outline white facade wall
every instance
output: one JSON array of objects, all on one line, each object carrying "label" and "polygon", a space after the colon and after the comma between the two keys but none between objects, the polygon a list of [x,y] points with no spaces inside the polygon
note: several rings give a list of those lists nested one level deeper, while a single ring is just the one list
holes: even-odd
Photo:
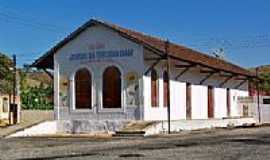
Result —
[{"label": "white facade wall", "polygon": [[197,85],[192,85],[191,90],[192,95],[191,98],[192,110],[192,114],[191,118],[194,119],[207,119],[208,117],[208,93],[207,86]]},{"label": "white facade wall", "polygon": [[186,83],[181,82],[173,80],[170,81],[171,90],[170,94],[171,102],[171,108],[172,118],[177,120],[182,119],[186,119]]},{"label": "white facade wall", "polygon": [[[175,77],[181,70],[172,69],[170,84],[171,111],[171,119],[173,120],[186,119],[186,81],[192,84],[192,95],[191,99],[192,111],[191,119],[208,119],[208,86],[213,86],[214,110],[214,119],[221,119],[227,117],[227,88],[230,88],[231,96],[231,116],[233,117],[242,115],[241,108],[237,107],[237,100],[239,96],[248,96],[248,87],[247,83],[243,85],[238,89],[234,89],[240,81],[234,80],[230,81],[224,85],[221,89],[219,85],[225,79],[219,76],[214,76],[206,81],[203,85],[198,85],[205,75],[200,73],[197,68],[186,73],[179,78],[179,80],[175,80]],[[144,89],[144,120],[167,120],[167,108],[163,108],[163,78],[162,76],[165,65],[161,63],[159,65],[155,66],[155,70],[159,73],[159,107],[151,107],[151,83],[150,74],[143,77]],[[146,64],[146,70],[151,64]]]},{"label": "white facade wall", "polygon": [[[148,76],[144,76],[143,80],[144,84],[144,94],[144,120],[167,120],[167,109],[163,104],[163,81],[161,75],[158,83],[159,89],[159,106],[157,107],[152,107],[151,104],[151,78]],[[170,83],[170,88],[171,116],[171,120],[175,120],[186,119],[186,85],[185,83],[171,80]]]},{"label": "white facade wall", "polygon": [[144,76],[143,78],[144,94],[143,92],[144,98],[144,120],[165,120],[166,118],[167,113],[166,108],[162,107],[163,106],[152,107],[151,104],[151,78],[148,76]]},{"label": "white facade wall", "polygon": [[214,118],[219,118],[217,119],[227,117],[227,90],[223,88],[214,88]]}]

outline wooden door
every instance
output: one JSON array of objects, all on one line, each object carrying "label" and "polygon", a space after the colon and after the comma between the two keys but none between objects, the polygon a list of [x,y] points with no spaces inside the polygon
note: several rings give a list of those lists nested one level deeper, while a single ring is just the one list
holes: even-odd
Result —
[{"label": "wooden door", "polygon": [[226,92],[227,98],[227,117],[230,117],[231,113],[231,108],[230,110],[231,106],[231,101],[230,90],[231,89],[227,88],[227,94]]},{"label": "wooden door", "polygon": [[208,118],[214,118],[214,100],[213,91],[213,87],[209,86],[208,89]]},{"label": "wooden door", "polygon": [[163,74],[163,97],[164,101],[163,102],[164,104],[163,105],[164,107],[168,107],[168,99],[169,85],[169,80],[168,73],[165,71]]},{"label": "wooden door", "polygon": [[121,74],[117,67],[110,67],[106,69],[103,75],[103,107],[106,108],[121,108]]},{"label": "wooden door", "polygon": [[92,88],[91,76],[90,72],[86,69],[79,69],[81,70],[77,71],[75,78],[75,87],[76,93],[75,91],[76,97],[76,109],[86,109],[90,108],[91,110],[92,97],[91,90],[92,92],[91,86]]},{"label": "wooden door", "polygon": [[158,86],[159,88],[158,83],[158,77],[157,72],[153,69],[151,73],[151,106],[154,107],[158,107],[159,103],[158,105],[159,101],[158,101],[159,99],[159,95],[158,88],[159,90]]},{"label": "wooden door", "polygon": [[190,83],[187,83],[186,90],[186,119],[191,119],[192,117],[192,109],[191,98],[192,94],[191,85]]}]

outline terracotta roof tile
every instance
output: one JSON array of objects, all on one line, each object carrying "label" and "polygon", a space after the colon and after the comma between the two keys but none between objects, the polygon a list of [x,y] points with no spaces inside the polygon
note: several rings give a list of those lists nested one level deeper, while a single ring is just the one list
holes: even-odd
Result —
[{"label": "terracotta roof tile", "polygon": [[[53,68],[53,54],[67,43],[75,38],[82,32],[89,27],[93,25],[99,24],[110,28],[125,37],[143,45],[150,47],[159,51],[165,53],[165,45],[166,41],[158,38],[128,29],[126,29],[116,25],[97,20],[91,20],[82,26],[78,28],[75,32],[71,33],[69,36],[59,43],[57,45],[44,55],[33,63],[33,66],[38,67],[49,68]],[[245,69],[241,67],[231,63],[200,52],[194,50],[174,43],[169,43],[169,56],[185,61],[214,69],[241,75],[246,76],[255,76],[254,74]]]}]

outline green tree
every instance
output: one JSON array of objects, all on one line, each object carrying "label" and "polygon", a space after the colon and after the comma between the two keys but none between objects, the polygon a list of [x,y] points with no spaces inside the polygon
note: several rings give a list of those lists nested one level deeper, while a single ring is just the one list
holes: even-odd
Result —
[{"label": "green tree", "polygon": [[260,88],[265,92],[270,93],[270,73],[262,73],[258,76],[262,79],[262,82],[260,84]]},{"label": "green tree", "polygon": [[51,86],[46,86],[42,83],[39,84],[41,85],[32,87],[30,86],[28,87],[21,92],[21,96],[23,107],[24,109],[39,110],[48,110],[53,109],[53,103],[51,97],[53,93],[53,90]]},{"label": "green tree", "polygon": [[12,91],[12,87],[13,77],[12,70],[13,63],[11,59],[9,57],[2,53],[0,53],[0,93],[3,93],[11,95]]}]

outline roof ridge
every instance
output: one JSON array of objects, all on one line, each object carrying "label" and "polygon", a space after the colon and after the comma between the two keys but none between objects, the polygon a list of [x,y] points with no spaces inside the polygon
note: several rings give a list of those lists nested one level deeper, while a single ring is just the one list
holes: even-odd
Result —
[{"label": "roof ridge", "polygon": [[[97,22],[101,23],[114,27],[119,28],[117,29],[127,30],[134,33],[141,34],[142,36],[146,36],[150,38],[153,38],[160,41],[165,43],[167,40],[168,39],[164,39],[160,37],[154,36],[153,35],[138,31],[136,31],[136,30],[124,27],[122,27],[113,23],[108,22],[106,21],[94,19],[94,21],[99,21]],[[210,58],[214,58],[214,59],[228,63],[237,67],[242,68],[242,67],[238,66],[240,65],[235,64],[232,62],[228,60],[221,59],[200,51],[198,51],[195,49],[188,47],[185,46],[181,44],[179,44],[176,42],[169,41],[170,43],[170,45],[175,45],[177,47],[181,47],[185,49],[190,50],[194,52],[196,52],[196,54],[201,54],[199,55],[205,56]]]},{"label": "roof ridge", "polygon": [[[204,56],[210,58],[216,59],[216,60],[224,62],[239,68],[244,69],[238,65],[233,63],[228,60],[221,59],[208,54],[185,46],[174,42],[170,42],[170,45],[175,45],[173,46],[179,47],[195,52],[197,54],[201,54],[199,55]],[[122,27],[112,23],[104,22],[106,21],[100,21],[103,23],[107,25],[108,25],[118,28],[125,30],[127,30],[134,33],[141,34],[143,36],[147,36],[148,38],[152,38],[160,41],[164,43],[165,45],[166,40],[159,37],[154,36],[149,34],[144,34],[146,33],[141,32],[131,29]]]},{"label": "roof ridge", "polygon": [[[45,59],[52,55],[57,52],[58,49],[62,48],[65,44],[74,39],[89,27],[93,25],[99,24],[109,28],[117,32],[123,36],[137,43],[140,43],[145,46],[150,47],[160,52],[165,52],[165,42],[167,41],[159,37],[153,36],[152,35],[137,31],[133,29],[125,28],[109,22],[98,19],[91,19],[85,23],[76,30],[68,35],[65,39],[61,41],[44,55],[39,59],[35,61],[33,65],[37,67],[37,64],[42,63],[42,59]],[[169,47],[171,48],[169,53],[174,56],[182,60],[187,61],[198,64],[203,66],[208,67],[219,70],[247,76],[254,76],[248,70],[241,67],[226,60],[223,60],[205,53],[196,50],[188,47],[186,47],[177,43],[172,42]]]}]

